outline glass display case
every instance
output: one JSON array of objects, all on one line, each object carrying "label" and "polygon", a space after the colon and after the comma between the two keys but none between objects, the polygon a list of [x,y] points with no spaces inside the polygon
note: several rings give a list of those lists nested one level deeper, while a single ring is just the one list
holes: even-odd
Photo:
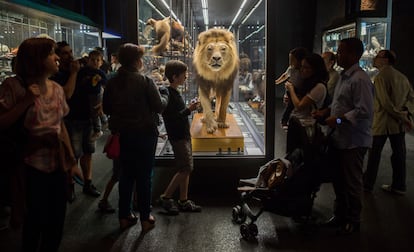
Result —
[{"label": "glass display case", "polygon": [[322,51],[329,51],[336,52],[337,50],[338,44],[341,39],[352,37],[356,37],[360,38],[364,46],[364,52],[360,61],[360,65],[369,75],[372,79],[374,77],[378,70],[372,66],[372,61],[378,52],[380,50],[389,48],[389,34],[390,34],[388,22],[386,18],[358,18],[357,20],[342,26],[327,30],[323,33],[322,42]]},{"label": "glass display case", "polygon": [[[202,139],[201,143],[195,140],[193,129],[201,122],[202,108],[192,113],[188,118],[192,128],[193,156],[217,157],[226,156],[260,156],[265,155],[265,120],[264,109],[265,71],[264,67],[265,43],[264,9],[265,1],[254,1],[246,5],[245,15],[239,18],[240,25],[235,25],[231,30],[235,36],[241,62],[239,72],[232,89],[231,99],[227,112],[227,121],[231,123],[230,128],[217,130],[229,137],[229,131],[237,129],[237,136],[221,141],[214,142],[221,137],[220,133],[211,134],[205,137],[211,141]],[[141,0],[139,4],[139,43],[145,47],[144,64],[144,73],[151,77],[157,85],[169,85],[163,74],[165,63],[172,59],[178,59],[184,62],[189,66],[188,77],[185,83],[179,90],[186,104],[198,96],[198,85],[195,81],[195,73],[193,67],[193,53],[199,33],[209,28],[231,28],[218,25],[211,26],[202,25],[196,20],[198,15],[194,1],[184,0],[171,0],[163,1]],[[158,158],[173,156],[172,148],[167,138],[163,139],[159,138],[156,154]],[[167,45],[163,44],[163,38],[156,30],[156,26],[165,20],[172,33]],[[173,33],[176,27],[180,27],[184,34],[178,41]],[[248,21],[255,16],[262,16],[262,21],[253,25]],[[161,124],[159,128],[161,135],[166,134],[165,126]],[[240,5],[239,1],[233,0],[234,5]],[[215,100],[213,96],[211,100],[214,108]],[[160,45],[164,46],[161,50]],[[250,15],[246,15],[251,11]]]},{"label": "glass display case", "polygon": [[389,40],[388,36],[389,32],[387,32],[388,28],[387,22],[384,20],[361,19],[359,23],[359,37],[362,41],[364,45],[364,52],[362,56],[360,61],[360,65],[368,74],[372,78],[378,73],[378,69],[373,67],[373,59],[377,54],[380,50],[384,49],[389,48]]},{"label": "glass display case", "polygon": [[[15,4],[0,1],[0,82],[7,77],[12,75],[10,60],[16,55],[18,46],[24,39],[41,35],[47,35],[58,41],[66,40],[71,45],[75,57],[81,57],[82,53],[87,53],[95,47],[100,46],[100,38],[96,35],[99,31],[99,29],[91,25],[92,21],[86,24],[63,18],[31,8]],[[64,11],[69,15],[73,14],[69,11],[59,9],[59,11]],[[74,13],[73,16],[81,16]],[[37,6],[34,2],[32,6]]]},{"label": "glass display case", "polygon": [[347,24],[342,26],[327,30],[323,33],[322,42],[322,52],[328,51],[335,52],[336,52],[338,48],[339,42],[342,39],[351,37],[355,37],[356,33],[356,24],[357,23],[353,22],[349,24]]}]

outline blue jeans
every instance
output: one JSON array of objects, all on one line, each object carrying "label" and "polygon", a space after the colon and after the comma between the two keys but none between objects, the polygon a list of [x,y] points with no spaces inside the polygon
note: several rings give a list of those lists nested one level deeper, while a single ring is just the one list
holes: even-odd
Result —
[{"label": "blue jeans", "polygon": [[154,160],[157,141],[157,134],[154,132],[153,134],[132,132],[120,132],[120,151],[121,171],[119,183],[119,219],[126,218],[131,214],[131,205],[134,182],[136,186],[138,205],[141,220],[148,220],[151,210],[152,174],[154,164]]},{"label": "blue jeans", "polygon": [[71,141],[74,153],[76,158],[80,158],[83,154],[91,154],[95,152],[96,146],[96,140],[92,140],[91,137],[93,133],[93,127],[92,123],[88,120],[83,121],[75,120],[65,120],[65,122]]}]

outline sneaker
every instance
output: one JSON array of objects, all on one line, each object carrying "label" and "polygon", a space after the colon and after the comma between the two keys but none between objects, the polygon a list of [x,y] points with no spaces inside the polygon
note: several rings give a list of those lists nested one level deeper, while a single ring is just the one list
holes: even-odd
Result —
[{"label": "sneaker", "polygon": [[202,209],[201,206],[197,205],[192,201],[187,199],[188,200],[182,201],[179,200],[178,203],[179,210],[185,212],[201,212]]},{"label": "sneaker", "polygon": [[84,186],[84,182],[82,178],[77,175],[75,175],[74,174],[73,179],[78,185],[83,186]]},{"label": "sneaker", "polygon": [[161,195],[159,201],[162,208],[167,211],[168,214],[173,215],[177,215],[179,214],[179,210],[176,203],[174,199],[169,199],[162,196]]},{"label": "sneaker", "polygon": [[107,200],[100,200],[98,204],[98,209],[103,213],[109,213],[107,214],[115,213],[115,210],[110,204]]},{"label": "sneaker", "polygon": [[101,193],[99,192],[93,184],[88,185],[84,185],[83,189],[83,193],[94,197],[99,197]]},{"label": "sneaker", "polygon": [[393,189],[391,185],[387,185],[385,184],[381,186],[382,190],[387,191],[385,192],[393,193],[399,195],[405,195],[406,191],[400,190],[394,188]]}]

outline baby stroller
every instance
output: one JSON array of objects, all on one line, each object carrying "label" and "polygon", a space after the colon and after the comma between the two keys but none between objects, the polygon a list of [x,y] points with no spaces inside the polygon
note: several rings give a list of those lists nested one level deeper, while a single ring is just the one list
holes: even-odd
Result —
[{"label": "baby stroller", "polygon": [[[258,231],[256,221],[265,210],[282,216],[291,217],[295,220],[302,221],[306,224],[311,218],[312,209],[314,200],[322,182],[323,163],[325,160],[326,146],[320,141],[316,141],[314,137],[319,137],[314,134],[312,141],[308,141],[300,147],[295,148],[284,157],[272,160],[260,167],[257,178],[247,179],[241,179],[240,182],[241,199],[239,204],[233,207],[232,214],[233,223],[241,224],[240,231],[243,238],[247,240],[252,240],[256,238]],[[259,203],[260,208],[255,214],[249,204],[251,202]]]}]

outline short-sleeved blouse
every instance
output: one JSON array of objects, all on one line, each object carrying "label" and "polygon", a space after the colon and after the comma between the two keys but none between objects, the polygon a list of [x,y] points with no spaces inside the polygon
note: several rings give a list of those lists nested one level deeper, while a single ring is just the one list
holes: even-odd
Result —
[{"label": "short-sleeved blouse", "polygon": [[[61,122],[64,116],[68,114],[69,110],[64,93],[63,88],[52,80],[52,94],[49,99],[45,99],[42,97],[36,97],[33,105],[28,108],[24,120],[24,126],[28,133],[28,141],[31,141],[32,137],[36,136],[40,137],[46,134],[58,135],[61,130]],[[57,155],[57,149],[52,147],[44,146],[37,149],[24,156],[24,163],[44,172],[51,172],[55,170],[58,164]],[[25,94],[25,90],[20,84],[20,80],[16,77],[5,79],[0,88],[0,114],[11,109],[22,100]]]},{"label": "short-sleeved blouse", "polygon": [[310,98],[313,102],[315,106],[310,106],[306,108],[299,110],[295,108],[291,115],[296,117],[305,119],[308,118],[312,118],[311,114],[312,110],[314,110],[316,105],[317,110],[323,106],[327,91],[326,86],[322,83],[318,83],[311,91],[306,94],[306,96]]}]

